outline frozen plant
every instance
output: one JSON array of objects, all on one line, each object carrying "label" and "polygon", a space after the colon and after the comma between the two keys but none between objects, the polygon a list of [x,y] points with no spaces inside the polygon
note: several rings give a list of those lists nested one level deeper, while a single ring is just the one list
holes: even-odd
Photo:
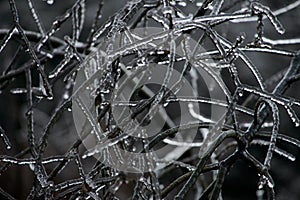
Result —
[{"label": "frozen plant", "polygon": [[[1,2],[0,43],[1,70],[0,81],[0,102],[1,106],[0,135],[2,140],[0,160],[1,198],[58,199],[232,199],[248,198],[269,199],[281,198],[285,195],[291,199],[300,197],[299,191],[293,190],[294,194],[287,194],[290,189],[274,177],[285,174],[299,177],[299,172],[293,172],[293,167],[297,170],[300,144],[298,132],[300,124],[299,114],[300,98],[298,92],[300,59],[299,42],[299,0],[274,2],[246,0],[162,0],[94,1],[78,0],[74,1],[34,0],[20,1],[8,0]],[[276,156],[293,162],[282,167]],[[242,197],[237,197],[240,193],[241,184],[249,188]],[[17,171],[19,178],[11,178]],[[243,163],[246,167],[236,167]],[[285,168],[291,169],[289,174]]]}]

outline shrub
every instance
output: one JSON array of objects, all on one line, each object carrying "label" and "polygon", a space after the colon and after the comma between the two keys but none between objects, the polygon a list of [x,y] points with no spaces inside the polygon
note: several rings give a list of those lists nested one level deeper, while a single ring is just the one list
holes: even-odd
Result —
[{"label": "shrub", "polygon": [[[0,40],[0,52],[2,68],[0,77],[1,113],[0,130],[3,143],[1,150],[1,195],[8,199],[20,198],[37,199],[67,198],[74,199],[88,198],[99,199],[192,199],[248,199],[299,198],[299,190],[285,186],[291,176],[295,185],[299,182],[296,159],[300,145],[297,134],[300,121],[297,112],[300,106],[298,87],[300,59],[297,20],[300,1],[283,2],[204,0],[163,0],[97,1],[36,1],[30,0],[19,2],[10,0],[0,3],[2,12],[1,19]],[[275,154],[295,163],[291,164],[277,159]]]}]

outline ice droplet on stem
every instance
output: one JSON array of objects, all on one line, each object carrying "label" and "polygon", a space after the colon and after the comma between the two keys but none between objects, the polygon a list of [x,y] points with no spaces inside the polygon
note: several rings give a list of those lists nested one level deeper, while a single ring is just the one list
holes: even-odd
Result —
[{"label": "ice droplet on stem", "polygon": [[54,2],[54,0],[47,0],[47,2],[46,0],[47,4],[52,5]]}]

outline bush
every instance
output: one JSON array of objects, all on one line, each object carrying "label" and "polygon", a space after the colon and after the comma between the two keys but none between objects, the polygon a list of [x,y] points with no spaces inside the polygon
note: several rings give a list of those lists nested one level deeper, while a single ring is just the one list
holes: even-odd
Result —
[{"label": "bush", "polygon": [[6,199],[22,198],[35,199],[89,199],[223,199],[298,199],[300,194],[297,188],[299,181],[298,162],[300,142],[297,134],[299,129],[299,100],[298,86],[300,61],[298,21],[300,1],[242,1],[206,0],[202,1],[184,0],[78,1],[31,0],[21,1],[9,0],[1,3],[0,52],[2,68],[0,79],[1,112],[0,127],[2,141],[0,161],[1,184],[0,193]]}]

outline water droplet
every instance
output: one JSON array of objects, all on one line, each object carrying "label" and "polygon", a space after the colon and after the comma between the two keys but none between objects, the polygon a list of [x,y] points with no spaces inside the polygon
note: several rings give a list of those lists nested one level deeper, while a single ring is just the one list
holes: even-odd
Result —
[{"label": "water droplet", "polygon": [[69,96],[68,92],[65,92],[63,96],[64,99],[68,99],[69,97]]},{"label": "water droplet", "polygon": [[177,3],[179,6],[186,7],[187,3],[186,5],[186,2],[182,1]]},{"label": "water droplet", "polygon": [[163,104],[163,107],[167,107],[169,103],[170,102],[167,102]]},{"label": "water droplet", "polygon": [[30,163],[29,166],[29,167],[33,172],[35,168],[34,164]]},{"label": "water droplet", "polygon": [[200,7],[204,4],[201,2],[196,2],[196,6],[199,7]]},{"label": "water droplet", "polygon": [[269,188],[274,188],[274,184],[272,183],[270,183],[272,182],[268,180],[267,183]]},{"label": "water droplet", "polygon": [[243,91],[239,91],[241,92],[238,92],[239,97],[243,97]]},{"label": "water droplet", "polygon": [[127,145],[127,147],[130,143],[130,141],[128,140],[124,140],[125,145]]},{"label": "water droplet", "polygon": [[46,0],[47,4],[52,5],[54,2],[54,0],[47,0],[47,2]]},{"label": "water droplet", "polygon": [[132,148],[133,153],[134,152],[136,151],[136,147],[134,145]]},{"label": "water droplet", "polygon": [[52,181],[50,181],[48,182],[50,187],[53,187],[54,186],[54,182]]},{"label": "water droplet", "polygon": [[293,162],[296,160],[296,157],[292,155],[289,155],[287,158]]},{"label": "water droplet", "polygon": [[102,88],[101,93],[107,94],[110,93],[110,90],[108,89],[103,89]]}]

